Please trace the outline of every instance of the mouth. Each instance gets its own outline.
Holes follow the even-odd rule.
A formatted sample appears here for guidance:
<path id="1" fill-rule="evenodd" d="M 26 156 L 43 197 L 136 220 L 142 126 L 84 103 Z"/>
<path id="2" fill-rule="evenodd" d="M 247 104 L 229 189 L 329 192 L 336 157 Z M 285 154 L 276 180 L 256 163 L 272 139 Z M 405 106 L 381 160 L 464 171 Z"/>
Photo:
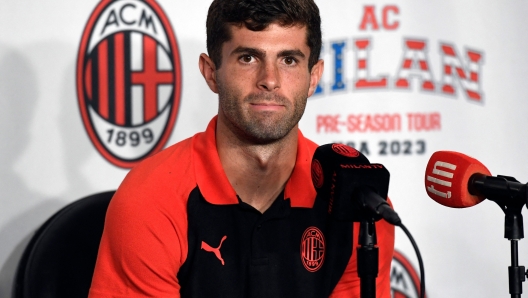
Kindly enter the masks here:
<path id="1" fill-rule="evenodd" d="M 273 112 L 280 111 L 286 109 L 287 99 L 278 94 L 256 93 L 248 96 L 245 100 L 246 103 L 249 104 L 249 109 L 259 112 Z"/>
<path id="2" fill-rule="evenodd" d="M 251 109 L 259 111 L 276 111 L 281 110 L 285 108 L 284 105 L 276 103 L 270 102 L 260 102 L 258 103 L 250 103 L 250 105 Z"/>

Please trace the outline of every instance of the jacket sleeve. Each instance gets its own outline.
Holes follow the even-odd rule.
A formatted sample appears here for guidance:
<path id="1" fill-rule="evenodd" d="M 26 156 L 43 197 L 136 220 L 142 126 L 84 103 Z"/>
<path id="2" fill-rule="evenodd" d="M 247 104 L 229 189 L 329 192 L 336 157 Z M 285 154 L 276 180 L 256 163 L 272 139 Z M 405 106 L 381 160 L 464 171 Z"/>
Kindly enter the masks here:
<path id="1" fill-rule="evenodd" d="M 175 179 L 174 169 L 158 168 L 152 163 L 133 169 L 127 176 L 112 199 L 106 215 L 105 225 L 89 295 L 90 298 L 107 297 L 180 297 L 180 286 L 176 276 L 187 255 L 187 228 L 186 197 L 189 193 L 189 183 L 182 179 Z M 186 172 L 185 165 L 181 165 L 183 174 Z"/>

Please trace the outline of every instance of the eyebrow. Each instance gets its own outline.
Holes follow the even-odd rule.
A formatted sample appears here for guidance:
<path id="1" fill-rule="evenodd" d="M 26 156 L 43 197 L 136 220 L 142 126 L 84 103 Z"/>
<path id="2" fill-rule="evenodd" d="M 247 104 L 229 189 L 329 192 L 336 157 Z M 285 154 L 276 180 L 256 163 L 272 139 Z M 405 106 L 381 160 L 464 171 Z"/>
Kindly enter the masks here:
<path id="1" fill-rule="evenodd" d="M 265 57 L 267 53 L 263 51 L 258 49 L 247 47 L 242 47 L 240 46 L 233 50 L 231 54 L 241 54 L 243 53 L 253 55 L 259 57 Z M 292 56 L 302 58 L 302 59 L 306 58 L 306 55 L 301 51 L 297 49 L 293 50 L 284 50 L 280 52 L 277 56 L 280 57 L 287 57 Z"/>
<path id="2" fill-rule="evenodd" d="M 296 49 L 297 50 L 285 50 L 280 52 L 278 56 L 281 57 L 288 57 L 293 56 L 301 58 L 306 58 L 305 54 L 301 51 Z"/>
<path id="3" fill-rule="evenodd" d="M 247 47 L 242 47 L 240 46 L 231 52 L 231 54 L 248 54 L 260 57 L 265 57 L 266 55 L 266 53 L 264 51 L 253 48 Z"/>

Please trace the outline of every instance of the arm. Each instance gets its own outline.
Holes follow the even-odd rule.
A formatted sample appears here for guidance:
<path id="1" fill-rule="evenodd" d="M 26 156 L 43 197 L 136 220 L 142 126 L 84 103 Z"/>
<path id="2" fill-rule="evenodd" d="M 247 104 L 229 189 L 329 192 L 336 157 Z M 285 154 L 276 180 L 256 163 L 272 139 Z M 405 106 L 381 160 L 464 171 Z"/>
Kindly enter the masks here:
<path id="1" fill-rule="evenodd" d="M 176 279 L 176 273 L 181 263 L 180 240 L 169 219 L 157 208 L 140 204 L 123 190 L 119 190 L 114 197 L 108 210 L 103 234 L 89 297 L 179 297 L 179 285 Z"/>
<path id="2" fill-rule="evenodd" d="M 192 184 L 188 179 L 177 179 L 175 170 L 167 167 L 172 162 L 164 162 L 165 158 L 158 158 L 146 164 L 142 164 L 129 173 L 112 199 L 107 212 L 104 229 L 89 296 L 90 298 L 105 297 L 179 297 L 180 286 L 176 276 L 187 255 L 187 230 L 186 197 Z M 181 173 L 187 172 L 186 165 L 179 164 Z"/>

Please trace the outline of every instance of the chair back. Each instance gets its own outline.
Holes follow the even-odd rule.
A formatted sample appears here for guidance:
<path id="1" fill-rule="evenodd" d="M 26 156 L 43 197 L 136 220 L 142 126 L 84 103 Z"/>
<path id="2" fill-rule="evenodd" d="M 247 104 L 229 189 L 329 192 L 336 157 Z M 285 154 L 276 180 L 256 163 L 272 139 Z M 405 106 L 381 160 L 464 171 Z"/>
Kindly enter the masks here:
<path id="1" fill-rule="evenodd" d="M 60 210 L 51 217 L 39 228 L 31 239 L 23 254 L 18 266 L 13 289 L 13 298 L 66 298 L 87 297 L 91 282 L 103 229 L 107 207 L 115 191 L 109 191 L 88 196 L 71 203 Z"/>

